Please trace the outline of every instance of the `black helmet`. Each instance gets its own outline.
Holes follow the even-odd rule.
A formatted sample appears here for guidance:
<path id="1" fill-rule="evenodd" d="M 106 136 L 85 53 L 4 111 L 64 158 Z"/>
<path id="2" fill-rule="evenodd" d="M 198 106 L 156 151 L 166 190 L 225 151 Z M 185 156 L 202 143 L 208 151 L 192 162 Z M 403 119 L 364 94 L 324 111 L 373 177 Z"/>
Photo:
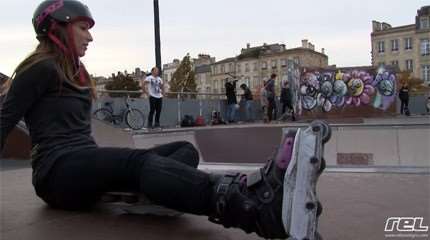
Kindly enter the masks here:
<path id="1" fill-rule="evenodd" d="M 37 37 L 45 36 L 49 31 L 53 20 L 62 23 L 69 23 L 74 22 L 80 20 L 85 20 L 89 22 L 90 28 L 94 25 L 94 21 L 90 12 L 87 6 L 78 1 L 74 0 L 45 0 L 38 6 L 34 13 L 32 21 Z"/>

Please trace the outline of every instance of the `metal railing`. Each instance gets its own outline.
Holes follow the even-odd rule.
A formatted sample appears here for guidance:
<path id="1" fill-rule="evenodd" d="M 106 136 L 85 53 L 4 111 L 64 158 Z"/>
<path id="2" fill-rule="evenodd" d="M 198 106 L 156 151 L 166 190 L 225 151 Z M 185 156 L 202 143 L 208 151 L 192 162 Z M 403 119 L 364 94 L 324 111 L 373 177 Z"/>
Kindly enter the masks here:
<path id="1" fill-rule="evenodd" d="M 184 101 L 189 100 L 195 100 L 199 102 L 199 108 L 198 112 L 199 116 L 203 116 L 203 102 L 211 100 L 218 101 L 216 104 L 217 106 L 213 109 L 219 112 L 222 112 L 222 101 L 225 101 L 227 99 L 225 93 L 220 93 L 198 92 L 186 92 L 180 91 L 182 92 L 163 92 L 164 98 L 170 99 L 177 99 L 177 126 L 181 124 L 182 118 Z M 111 93 L 118 94 L 130 95 L 135 94 L 140 94 L 138 98 L 145 99 L 149 97 L 141 90 L 132 91 L 122 90 L 97 90 L 99 98 Z M 238 98 L 241 94 L 237 94 Z M 175 96 L 174 98 L 171 96 Z"/>

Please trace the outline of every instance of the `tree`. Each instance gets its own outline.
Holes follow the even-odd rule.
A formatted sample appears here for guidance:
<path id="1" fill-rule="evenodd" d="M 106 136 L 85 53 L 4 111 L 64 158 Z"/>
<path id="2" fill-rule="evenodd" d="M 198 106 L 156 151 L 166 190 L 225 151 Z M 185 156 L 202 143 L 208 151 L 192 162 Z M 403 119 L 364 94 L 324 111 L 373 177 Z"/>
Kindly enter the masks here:
<path id="1" fill-rule="evenodd" d="M 115 76 L 113 76 L 113 79 L 105 85 L 105 89 L 108 90 L 116 90 L 133 91 L 137 91 L 141 90 L 140 85 L 139 87 L 139 82 L 135 81 L 134 80 L 130 75 L 125 75 L 121 73 L 119 73 Z M 122 97 L 127 95 L 127 93 L 109 93 L 109 96 L 114 97 Z M 140 97 L 141 93 L 131 93 L 130 96 L 135 98 Z"/>
<path id="2" fill-rule="evenodd" d="M 183 59 L 180 64 L 176 71 L 173 74 L 172 79 L 170 83 L 170 90 L 173 92 L 196 92 L 197 85 L 195 81 L 195 73 L 194 71 L 191 63 L 189 54 L 187 54 Z M 174 97 L 177 95 L 172 93 L 170 97 Z M 191 95 L 190 98 L 194 98 L 197 96 L 195 95 Z"/>
<path id="3" fill-rule="evenodd" d="M 410 92 L 412 95 L 421 94 L 425 93 L 430 91 L 430 87 L 426 86 L 425 87 L 424 81 L 418 78 L 413 77 L 410 72 L 406 71 L 402 71 L 397 74 L 398 79 L 398 83 L 400 84 L 399 88 L 403 83 L 407 83 L 408 87 L 409 85 Z"/>

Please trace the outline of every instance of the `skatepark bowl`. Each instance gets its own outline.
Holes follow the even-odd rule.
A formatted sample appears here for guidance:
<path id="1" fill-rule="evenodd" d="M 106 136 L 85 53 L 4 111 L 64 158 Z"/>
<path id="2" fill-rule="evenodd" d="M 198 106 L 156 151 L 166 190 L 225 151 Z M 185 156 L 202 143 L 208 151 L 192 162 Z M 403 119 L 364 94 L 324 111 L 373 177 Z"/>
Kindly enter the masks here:
<path id="1" fill-rule="evenodd" d="M 327 166 L 318 183 L 317 192 L 324 209 L 319 221 L 319 231 L 324 239 L 407 239 L 411 238 L 428 239 L 429 233 L 425 227 L 430 225 L 430 125 L 427 117 L 417 121 L 368 121 L 361 124 L 332 124 L 332 139 L 325 145 L 324 154 Z M 8 152 L 4 154 L 1 163 L 0 191 L 1 222 L 0 239 L 143 239 L 155 240 L 160 239 L 260 239 L 254 234 L 248 235 L 238 229 L 227 229 L 209 222 L 206 217 L 186 214 L 176 217 L 160 217 L 128 214 L 117 208 L 103 204 L 88 212 L 70 212 L 51 209 L 35 195 L 31 182 L 31 168 L 28 160 L 17 160 L 12 158 L 21 158 L 28 159 L 28 144 L 21 129 L 16 129 L 9 142 Z M 231 125 L 216 127 L 165 129 L 161 132 L 131 131 L 113 127 L 93 119 L 93 134 L 100 146 L 108 146 L 146 148 L 173 141 L 185 140 L 194 144 L 200 152 L 201 158 L 200 170 L 223 172 L 239 171 L 248 172 L 256 169 L 264 163 L 280 142 L 282 127 L 301 128 L 307 127 L 306 123 L 265 125 L 259 124 Z M 397 216 L 418 221 L 418 228 L 407 228 L 404 221 L 395 222 Z M 392 220 L 397 228 L 385 228 Z"/>

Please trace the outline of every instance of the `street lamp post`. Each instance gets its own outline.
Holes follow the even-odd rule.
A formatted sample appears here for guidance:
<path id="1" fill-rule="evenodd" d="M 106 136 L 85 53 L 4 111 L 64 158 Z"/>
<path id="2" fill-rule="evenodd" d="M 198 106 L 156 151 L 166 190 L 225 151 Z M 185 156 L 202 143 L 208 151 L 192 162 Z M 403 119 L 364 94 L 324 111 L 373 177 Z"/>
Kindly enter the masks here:
<path id="1" fill-rule="evenodd" d="M 161 74 L 162 69 L 161 62 L 161 56 L 160 37 L 160 30 L 159 11 L 159 7 L 158 0 L 154 0 L 154 20 L 155 40 L 155 49 L 156 65 L 160 72 L 160 76 Z"/>

